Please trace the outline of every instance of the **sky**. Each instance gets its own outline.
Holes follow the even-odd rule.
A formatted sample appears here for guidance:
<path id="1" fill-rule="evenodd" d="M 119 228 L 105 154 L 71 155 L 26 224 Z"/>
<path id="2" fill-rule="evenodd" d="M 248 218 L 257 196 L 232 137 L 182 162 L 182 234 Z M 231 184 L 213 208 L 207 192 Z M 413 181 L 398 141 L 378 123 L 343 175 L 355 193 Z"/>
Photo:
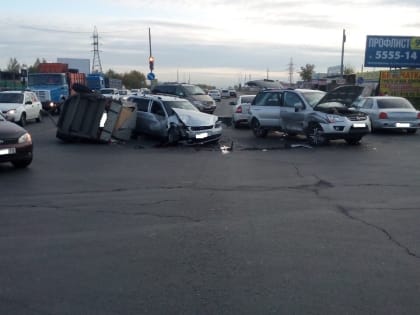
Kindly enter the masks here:
<path id="1" fill-rule="evenodd" d="M 99 34 L 99 53 L 103 71 L 110 69 L 120 73 L 136 70 L 147 75 L 149 52 L 149 27 L 151 31 L 152 54 L 155 59 L 155 76 L 160 81 L 180 81 L 213 85 L 220 88 L 242 84 L 246 81 L 265 78 L 287 82 L 300 80 L 299 70 L 307 64 L 315 64 L 315 72 L 326 73 L 328 68 L 341 64 L 342 36 L 345 28 L 344 65 L 361 72 L 367 35 L 420 36 L 420 9 L 419 0 L 337 0 L 333 1 L 317 0 L 261 0 L 257 1 L 239 0 L 100 0 L 45 1 L 21 0 L 2 2 L 1 6 L 2 18 L 0 22 L 0 69 L 5 70 L 11 58 L 16 58 L 20 64 L 32 65 L 38 57 L 55 63 L 58 58 L 78 58 L 93 59 L 93 33 L 95 26 Z M 364 68 L 373 72 L 374 68 Z"/>

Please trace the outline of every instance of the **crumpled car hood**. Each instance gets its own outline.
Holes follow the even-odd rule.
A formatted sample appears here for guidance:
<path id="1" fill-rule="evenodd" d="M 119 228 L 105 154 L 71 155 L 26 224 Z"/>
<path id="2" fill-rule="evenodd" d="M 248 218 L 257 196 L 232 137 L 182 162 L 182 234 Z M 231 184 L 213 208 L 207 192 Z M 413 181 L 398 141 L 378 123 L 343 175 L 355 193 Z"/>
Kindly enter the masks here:
<path id="1" fill-rule="evenodd" d="M 320 104 L 333 102 L 337 102 L 345 105 L 349 107 L 360 97 L 364 96 L 368 96 L 372 93 L 372 88 L 352 85 L 344 85 L 336 88 L 324 95 L 324 97 L 319 101 L 315 107 Z"/>
<path id="2" fill-rule="evenodd" d="M 214 115 L 204 113 L 197 111 L 181 109 L 177 108 L 173 108 L 173 110 L 177 115 L 180 120 L 187 126 L 194 127 L 205 126 L 214 125 L 218 119 L 218 117 Z"/>

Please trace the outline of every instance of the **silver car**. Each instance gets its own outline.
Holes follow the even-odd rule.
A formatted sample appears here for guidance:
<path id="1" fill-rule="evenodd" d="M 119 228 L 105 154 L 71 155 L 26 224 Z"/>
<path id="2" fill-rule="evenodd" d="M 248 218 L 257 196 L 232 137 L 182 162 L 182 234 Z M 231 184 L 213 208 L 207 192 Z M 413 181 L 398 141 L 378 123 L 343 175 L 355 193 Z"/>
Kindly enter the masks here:
<path id="1" fill-rule="evenodd" d="M 166 143 L 176 143 L 180 141 L 184 141 L 188 144 L 199 144 L 218 141 L 222 134 L 222 125 L 217 116 L 201 112 L 187 100 L 177 97 L 158 95 L 145 95 L 141 96 L 130 96 L 127 101 L 135 104 L 137 108 L 137 114 L 136 127 L 133 134 L 144 134 L 160 138 Z"/>
<path id="2" fill-rule="evenodd" d="M 359 110 L 369 115 L 373 130 L 378 129 L 395 129 L 406 130 L 407 133 L 416 133 L 420 126 L 420 114 L 408 100 L 402 97 L 384 96 L 376 96 L 374 97 L 366 97 L 361 99 L 357 104 Z"/>
<path id="3" fill-rule="evenodd" d="M 269 110 L 263 112 L 258 113 L 259 117 L 268 118 L 270 125 L 278 124 L 278 129 L 290 135 L 302 134 L 306 135 L 311 144 L 323 144 L 335 139 L 343 139 L 350 144 L 355 144 L 359 143 L 363 136 L 369 133 L 371 129 L 370 121 L 367 115 L 350 107 L 353 102 L 360 96 L 370 92 L 371 91 L 359 86 L 341 86 L 328 93 L 313 106 L 308 105 L 298 91 L 294 90 L 281 90 L 277 91 L 277 95 L 265 95 L 268 104 Z M 267 132 L 259 121 L 255 120 L 257 115 L 254 114 L 250 124 L 256 136 L 265 136 Z M 251 107 L 251 113 L 258 112 L 258 108 L 254 109 L 253 107 L 262 97 L 257 95 Z M 269 109 L 277 107 L 281 108 L 277 111 L 275 111 Z M 278 115 L 272 115 L 271 112 L 277 112 Z"/>

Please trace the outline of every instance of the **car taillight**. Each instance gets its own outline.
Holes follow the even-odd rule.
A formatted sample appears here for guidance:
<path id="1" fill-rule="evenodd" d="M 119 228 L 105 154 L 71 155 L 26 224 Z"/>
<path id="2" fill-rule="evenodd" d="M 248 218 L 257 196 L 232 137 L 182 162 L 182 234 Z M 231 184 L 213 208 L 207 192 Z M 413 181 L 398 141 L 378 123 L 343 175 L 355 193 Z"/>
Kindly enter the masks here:
<path id="1" fill-rule="evenodd" d="M 417 119 L 420 119 L 420 112 L 418 112 L 417 115 Z"/>
<path id="2" fill-rule="evenodd" d="M 240 106 L 238 106 L 235 112 L 238 113 L 242 113 L 242 107 Z"/>
<path id="3" fill-rule="evenodd" d="M 387 113 L 383 112 L 380 112 L 379 115 L 379 119 L 388 119 L 388 117 Z"/>

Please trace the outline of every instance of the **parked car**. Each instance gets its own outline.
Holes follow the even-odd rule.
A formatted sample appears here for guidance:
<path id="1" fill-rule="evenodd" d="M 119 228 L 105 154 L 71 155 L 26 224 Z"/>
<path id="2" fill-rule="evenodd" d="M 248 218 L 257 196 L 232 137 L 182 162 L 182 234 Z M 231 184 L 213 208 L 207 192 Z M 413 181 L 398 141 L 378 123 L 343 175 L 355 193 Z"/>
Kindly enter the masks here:
<path id="1" fill-rule="evenodd" d="M 40 123 L 42 119 L 42 105 L 35 93 L 30 91 L 5 91 L 0 93 L 0 110 L 3 114 L 7 120 L 20 124 L 21 126 L 25 126 L 28 120 L 35 120 Z"/>
<path id="2" fill-rule="evenodd" d="M 216 107 L 215 101 L 208 95 L 198 86 L 189 84 L 177 83 L 164 83 L 155 85 L 152 89 L 152 93 L 157 94 L 162 94 L 171 95 L 187 99 L 196 107 L 202 112 L 211 114 L 215 111 Z"/>
<path id="3" fill-rule="evenodd" d="M 23 168 L 28 166 L 32 162 L 33 154 L 33 147 L 31 135 L 23 128 L 14 123 L 7 121 L 5 117 L 0 113 L 0 163 L 10 162 L 17 168 Z"/>
<path id="4" fill-rule="evenodd" d="M 377 96 L 373 97 L 363 97 L 357 104 L 358 109 L 362 112 L 368 114 L 372 125 L 372 130 L 383 129 L 399 129 L 404 130 L 408 133 L 416 133 L 420 126 L 420 114 L 408 100 L 402 97 L 384 96 Z"/>
<path id="5" fill-rule="evenodd" d="M 137 106 L 137 116 L 136 127 L 133 135 L 144 134 L 159 138 L 166 143 L 176 143 L 180 141 L 184 141 L 189 144 L 215 142 L 219 140 L 222 134 L 222 125 L 217 116 L 201 112 L 186 99 L 171 96 L 155 95 L 150 94 L 142 96 L 131 96 L 126 100 L 133 103 Z"/>
<path id="6" fill-rule="evenodd" d="M 228 89 L 222 89 L 221 92 L 221 98 L 230 98 L 230 94 Z"/>
<path id="7" fill-rule="evenodd" d="M 248 125 L 249 120 L 250 116 L 249 110 L 252 102 L 255 97 L 255 95 L 241 95 L 237 98 L 236 102 L 231 102 L 230 104 L 235 106 L 233 111 L 232 118 L 232 123 L 235 128 L 237 128 L 241 126 L 242 125 Z"/>
<path id="8" fill-rule="evenodd" d="M 358 144 L 363 136 L 369 133 L 371 129 L 371 124 L 368 115 L 351 108 L 351 104 L 359 97 L 370 93 L 370 89 L 357 86 L 341 86 L 324 95 L 324 92 L 303 89 L 289 90 L 269 90 L 258 93 L 251 106 L 251 113 L 250 122 L 252 130 L 257 137 L 265 137 L 270 129 L 280 130 L 290 135 L 305 134 L 311 144 L 323 144 L 335 139 L 343 139 L 350 144 Z"/>
<path id="9" fill-rule="evenodd" d="M 105 97 L 110 98 L 114 100 L 118 100 L 120 99 L 120 95 L 119 94 L 118 89 L 112 88 L 102 88 L 104 89 L 100 89 L 100 93 Z"/>
<path id="10" fill-rule="evenodd" d="M 214 99 L 216 101 L 220 102 L 221 100 L 221 95 L 220 91 L 216 89 L 213 89 L 208 91 L 208 95 Z"/>

